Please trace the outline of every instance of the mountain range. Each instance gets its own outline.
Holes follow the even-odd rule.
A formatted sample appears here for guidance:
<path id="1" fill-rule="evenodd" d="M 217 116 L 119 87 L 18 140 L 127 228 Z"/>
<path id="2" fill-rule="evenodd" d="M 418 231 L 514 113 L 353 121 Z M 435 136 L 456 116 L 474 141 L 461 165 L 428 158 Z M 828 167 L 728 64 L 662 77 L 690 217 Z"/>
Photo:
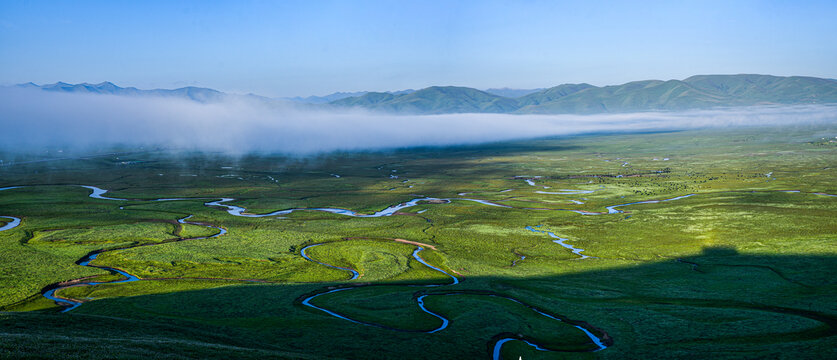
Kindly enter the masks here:
<path id="1" fill-rule="evenodd" d="M 328 95 L 322 96 L 294 97 L 284 98 L 284 100 L 288 100 L 296 102 L 312 104 L 324 104 L 346 98 L 362 96 L 369 93 L 368 91 L 361 91 L 359 92 L 336 92 Z M 410 93 L 416 91 L 412 89 L 405 90 L 386 92 L 392 94 L 397 95 Z"/>
<path id="2" fill-rule="evenodd" d="M 528 89 L 521 89 L 509 88 L 505 87 L 503 88 L 491 88 L 484 90 L 485 92 L 499 96 L 511 98 L 515 98 L 527 95 L 544 90 L 544 88 Z"/>
<path id="3" fill-rule="evenodd" d="M 139 96 L 156 96 L 179 97 L 201 102 L 219 101 L 226 96 L 243 96 L 264 101 L 290 101 L 312 104 L 319 107 L 355 107 L 387 112 L 419 114 L 466 113 L 491 113 L 580 114 L 672 110 L 701 109 L 719 107 L 766 105 L 837 104 L 837 79 L 796 76 L 785 77 L 768 75 L 740 74 L 736 75 L 697 75 L 681 80 L 647 80 L 600 87 L 587 84 L 564 84 L 545 89 L 491 89 L 484 91 L 472 88 L 451 86 L 432 86 L 425 89 L 381 92 L 337 93 L 322 97 L 272 99 L 255 95 L 230 95 L 208 88 L 188 87 L 173 89 L 140 90 L 132 87 L 122 88 L 108 82 L 97 84 L 76 84 L 58 83 L 41 86 L 29 83 L 16 86 L 51 91 Z"/>
<path id="4" fill-rule="evenodd" d="M 358 92 L 337 92 L 327 95 L 322 96 L 294 97 L 287 97 L 283 99 L 301 103 L 314 104 L 324 104 L 351 97 L 357 97 L 365 95 L 369 93 L 369 91 L 360 91 Z M 490 88 L 490 89 L 483 90 L 488 93 L 500 96 L 514 98 L 526 95 L 543 90 L 542 88 L 536 89 L 524 89 L 502 88 Z M 386 93 L 396 95 L 407 94 L 417 91 L 413 89 L 406 89 L 408 90 L 392 91 L 387 91 Z"/>
<path id="5" fill-rule="evenodd" d="M 83 83 L 79 84 L 71 84 L 60 82 L 44 85 L 37 85 L 31 82 L 17 85 L 18 87 L 27 88 L 39 88 L 46 91 L 61 92 L 102 94 L 136 96 L 148 96 L 179 97 L 201 102 L 211 102 L 220 100 L 227 94 L 213 89 L 196 87 L 186 87 L 174 89 L 164 89 L 142 90 L 132 87 L 122 88 L 110 82 L 104 82 L 96 84 Z"/>
<path id="6" fill-rule="evenodd" d="M 588 84 L 563 84 L 515 98 L 505 97 L 466 87 L 430 87 L 412 93 L 395 96 L 381 93 L 370 93 L 360 96 L 341 99 L 330 103 L 339 106 L 361 107 L 378 110 L 427 114 L 472 112 L 493 113 L 531 113 L 546 114 L 569 113 L 587 114 L 592 113 L 698 109 L 720 107 L 778 104 L 814 104 L 837 103 L 837 80 L 820 78 L 795 76 L 789 77 L 744 74 L 740 75 L 696 75 L 683 80 L 653 80 L 637 81 L 619 85 L 599 87 Z"/>

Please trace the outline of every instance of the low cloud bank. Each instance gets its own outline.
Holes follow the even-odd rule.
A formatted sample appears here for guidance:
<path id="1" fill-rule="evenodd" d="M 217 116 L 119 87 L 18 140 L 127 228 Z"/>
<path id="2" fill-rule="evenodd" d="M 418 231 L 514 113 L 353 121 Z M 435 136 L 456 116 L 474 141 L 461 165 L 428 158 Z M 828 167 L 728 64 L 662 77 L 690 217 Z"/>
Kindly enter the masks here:
<path id="1" fill-rule="evenodd" d="M 159 146 L 189 150 L 222 151 L 233 154 L 260 152 L 304 155 L 335 151 L 370 150 L 422 146 L 459 145 L 557 135 L 567 135 L 603 131 L 644 131 L 737 126 L 837 123 L 837 106 L 753 107 L 698 111 L 587 115 L 516 115 L 494 114 L 396 115 L 369 112 L 355 109 L 315 109 L 265 103 L 244 98 L 232 98 L 216 103 L 200 103 L 180 98 L 143 97 L 55 93 L 34 89 L 0 88 L 0 148 L 7 150 L 33 150 L 45 147 L 98 147 L 116 145 L 139 146 Z"/>

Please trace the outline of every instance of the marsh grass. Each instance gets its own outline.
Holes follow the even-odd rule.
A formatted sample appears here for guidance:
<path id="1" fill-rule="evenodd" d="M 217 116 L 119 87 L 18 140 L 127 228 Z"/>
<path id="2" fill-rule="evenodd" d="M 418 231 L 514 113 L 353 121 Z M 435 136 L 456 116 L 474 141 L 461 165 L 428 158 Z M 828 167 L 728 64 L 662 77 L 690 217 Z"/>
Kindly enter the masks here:
<path id="1" fill-rule="evenodd" d="M 22 218 L 20 227 L 0 233 L 0 307 L 0 357 L 128 358 L 147 357 L 192 358 L 216 357 L 472 358 L 488 356 L 498 333 L 520 335 L 554 349 L 585 350 L 592 345 L 578 329 L 536 314 L 524 306 L 486 293 L 501 294 L 604 331 L 613 338 L 613 346 L 597 353 L 571 353 L 572 357 L 637 358 L 709 356 L 719 358 L 827 358 L 835 356 L 835 270 L 837 254 L 837 198 L 814 193 L 837 194 L 837 148 L 818 146 L 812 141 L 837 130 L 827 126 L 816 128 L 739 129 L 640 134 L 606 134 L 454 148 L 332 155 L 306 160 L 270 156 L 233 158 L 204 154 L 139 153 L 119 159 L 95 158 L 0 168 L 0 186 L 32 185 L 0 192 L 0 214 Z M 252 214 L 299 207 L 339 207 L 368 214 L 421 196 L 482 199 L 514 207 L 493 207 L 462 200 L 444 204 L 421 204 L 390 217 L 358 218 L 312 211 L 262 218 L 234 217 L 200 199 L 162 202 L 137 200 L 175 197 L 232 198 Z M 75 265 L 86 253 L 102 250 L 94 265 L 120 268 L 146 280 L 128 283 L 69 287 L 59 295 L 87 301 L 66 315 L 39 294 L 48 285 L 90 276 L 101 282 L 120 278 L 104 270 Z M 315 298 L 314 303 L 360 320 L 409 331 L 433 329 L 440 320 L 420 310 L 414 298 L 424 291 L 471 293 L 427 296 L 426 307 L 452 320 L 449 328 L 434 334 L 402 332 L 350 323 L 300 304 L 300 297 L 334 286 L 361 286 Z M 568 354 L 537 351 L 517 340 L 502 347 L 504 358 L 562 358 Z M 695 196 L 669 202 L 624 206 L 619 214 L 588 216 L 562 210 L 605 212 L 607 206 L 687 195 Z M 458 286 L 423 286 L 450 283 L 450 277 L 421 264 L 411 256 L 417 246 L 392 240 L 403 239 L 427 245 L 419 254 L 427 262 L 463 280 Z M 544 234 L 525 230 L 526 225 L 554 233 L 593 258 L 582 260 Z M 131 201 L 89 199 L 89 191 L 74 184 L 90 184 L 111 190 L 107 195 Z M 299 249 L 315 243 L 307 254 L 319 262 L 357 270 L 362 277 L 349 281 L 349 272 L 302 259 Z M 190 214 L 189 221 L 227 228 L 225 236 L 197 239 L 219 233 L 215 228 L 175 222 Z M 563 189 L 595 190 L 585 194 L 539 194 Z"/>

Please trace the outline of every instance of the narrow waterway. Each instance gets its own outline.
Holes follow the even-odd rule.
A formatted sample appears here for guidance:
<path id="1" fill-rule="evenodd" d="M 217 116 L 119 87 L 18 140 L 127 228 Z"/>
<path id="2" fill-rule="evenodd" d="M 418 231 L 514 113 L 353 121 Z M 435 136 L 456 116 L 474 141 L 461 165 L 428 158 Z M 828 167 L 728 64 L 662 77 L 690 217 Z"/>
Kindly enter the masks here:
<path id="1" fill-rule="evenodd" d="M 571 239 L 560 237 L 553 233 L 548 231 L 535 229 L 537 227 L 542 227 L 539 225 L 534 227 L 530 226 L 526 226 L 525 229 L 534 232 L 547 234 L 549 236 L 555 239 L 553 242 L 560 245 L 565 248 L 569 249 L 573 254 L 580 256 L 579 260 L 588 258 L 592 257 L 581 253 L 586 250 L 583 249 L 574 247 L 574 246 L 565 242 Z"/>
<path id="2" fill-rule="evenodd" d="M 307 250 L 313 247 L 322 245 L 324 244 L 312 244 L 314 245 L 309 245 L 305 247 L 300 250 L 300 255 L 305 259 L 312 262 L 325 266 L 336 269 L 348 271 L 350 272 L 352 276 L 349 280 L 353 280 L 357 279 L 360 275 L 358 271 L 349 268 L 336 266 L 318 261 L 311 258 L 306 254 Z"/>
<path id="3" fill-rule="evenodd" d="M 44 297 L 64 306 L 63 312 L 68 312 L 83 304 L 78 300 L 57 296 L 56 292 L 70 287 L 81 286 L 91 286 L 105 284 L 112 284 L 132 282 L 142 280 L 142 279 L 121 269 L 110 267 L 94 265 L 91 264 L 99 255 L 108 251 L 119 250 L 124 250 L 129 248 L 119 248 L 121 249 L 106 250 L 94 252 L 89 254 L 77 262 L 78 266 L 83 266 L 96 268 L 121 275 L 124 279 L 103 282 L 89 281 L 76 282 L 64 285 L 57 285 L 48 287 L 43 293 Z M 219 230 L 219 233 L 209 236 L 192 238 L 179 240 L 197 240 L 217 237 L 227 233 L 226 229 L 217 226 L 185 221 L 192 217 L 192 214 L 177 221 L 182 224 L 189 224 L 210 227 Z M 140 246 L 149 246 L 158 244 L 137 245 Z M 105 192 L 101 192 L 96 195 L 100 196 Z M 113 198 L 105 198 L 103 199 L 114 200 Z M 161 242 L 160 244 L 167 242 Z"/>
<path id="4" fill-rule="evenodd" d="M 21 224 L 21 219 L 16 217 L 8 216 L 0 216 L 0 218 L 8 219 L 11 220 L 4 225 L 4 226 L 0 227 L 0 231 L 3 231 L 12 229 L 16 227 Z"/>
<path id="5" fill-rule="evenodd" d="M 249 214 L 244 207 L 229 204 L 234 198 L 224 198 L 204 203 L 204 205 L 222 207 L 231 215 L 245 217 L 263 217 L 289 214 L 295 211 L 319 211 L 354 217 L 378 217 L 394 215 L 401 210 L 423 204 L 447 204 L 454 200 L 477 202 L 483 205 L 506 208 L 514 208 L 486 200 L 465 198 L 444 198 L 422 197 L 392 206 L 371 214 L 360 214 L 350 210 L 338 208 L 299 208 L 280 210 L 264 214 Z M 112 249 L 93 252 L 78 261 L 77 265 L 97 268 L 123 276 L 119 280 L 99 282 L 93 281 L 82 281 L 51 286 L 44 289 L 43 296 L 64 306 L 63 312 L 71 311 L 81 305 L 81 301 L 61 297 L 55 293 L 69 287 L 132 282 L 143 280 L 121 269 L 90 264 L 103 252 L 125 249 Z M 688 194 L 671 198 L 658 200 L 649 200 L 606 206 L 607 212 L 591 212 L 582 210 L 560 209 L 529 209 L 538 210 L 572 211 L 584 215 L 599 215 L 623 213 L 622 207 L 641 204 L 652 204 L 673 201 L 697 195 Z M 361 285 L 333 289 L 310 296 L 302 300 L 303 305 L 319 310 L 329 315 L 355 323 L 373 326 L 385 327 L 380 325 L 358 321 L 323 307 L 312 304 L 312 300 L 323 295 L 354 289 Z M 449 326 L 450 320 L 426 307 L 425 300 L 427 296 L 444 295 L 460 295 L 465 294 L 452 291 L 447 293 L 429 294 L 420 295 L 416 298 L 417 306 L 424 312 L 440 320 L 440 326 L 423 332 L 434 333 L 444 330 Z M 97 199 L 116 201 L 157 201 L 206 200 L 206 198 L 165 198 L 146 200 L 126 199 L 105 196 L 107 190 L 87 185 L 78 185 L 92 191 L 89 197 Z M 429 288 L 455 285 L 460 283 L 459 278 L 425 261 L 419 254 L 425 249 L 419 245 L 412 253 L 414 259 L 425 266 L 451 278 L 451 282 L 440 284 L 416 285 Z M 524 227 L 527 230 L 545 234 L 553 238 L 553 242 L 569 250 L 581 259 L 591 258 L 583 253 L 585 250 L 567 243 L 569 239 L 560 237 L 552 232 L 537 229 L 541 225 Z M 352 280 L 359 278 L 361 274 L 354 269 L 336 266 L 312 259 L 306 252 L 310 248 L 324 244 L 313 244 L 300 249 L 300 255 L 307 260 L 321 265 L 349 272 Z M 508 337 L 499 340 L 494 344 L 492 356 L 499 359 L 502 346 L 511 341 L 522 341 L 538 350 L 550 351 L 525 339 Z M 226 229 L 217 226 L 187 221 L 192 215 L 177 220 L 179 223 L 211 227 L 220 231 L 212 236 L 181 239 L 176 241 L 212 238 L 226 234 Z M 586 334 L 595 345 L 601 350 L 607 347 L 603 341 L 583 326 L 571 324 Z M 593 190 L 577 190 L 561 189 L 553 192 L 537 191 L 537 193 L 566 195 L 591 193 Z M 10 216 L 0 216 L 1 218 L 10 220 L 0 230 L 4 231 L 14 229 L 21 224 L 21 218 Z M 561 319 L 530 306 L 526 306 L 542 315 L 561 322 Z M 819 192 L 807 194 L 833 197 L 837 195 Z M 24 186 L 0 187 L 0 191 L 20 188 Z M 800 193 L 800 190 L 769 190 L 790 193 Z M 516 299 L 498 295 L 488 295 L 502 297 L 523 304 Z M 535 185 L 531 179 L 526 179 L 527 184 Z M 569 200 L 577 204 L 584 204 L 577 200 Z M 139 246 L 148 246 L 157 244 L 144 244 Z M 520 261 L 526 257 L 521 255 Z"/>

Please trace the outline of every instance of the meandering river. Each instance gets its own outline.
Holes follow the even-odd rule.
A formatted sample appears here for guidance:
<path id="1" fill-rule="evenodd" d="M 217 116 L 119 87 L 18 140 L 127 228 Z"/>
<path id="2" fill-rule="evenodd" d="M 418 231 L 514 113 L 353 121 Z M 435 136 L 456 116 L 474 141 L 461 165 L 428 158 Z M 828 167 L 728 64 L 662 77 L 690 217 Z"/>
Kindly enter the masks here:
<path id="1" fill-rule="evenodd" d="M 16 217 L 6 216 L 0 216 L 0 218 L 8 219 L 12 221 L 6 223 L 4 226 L 0 227 L 0 231 L 3 231 L 12 229 L 16 227 L 21 223 L 21 219 Z"/>
<path id="2" fill-rule="evenodd" d="M 121 269 L 110 267 L 89 264 L 101 254 L 109 251 L 120 250 L 124 250 L 124 247 L 119 249 L 106 250 L 90 253 L 76 263 L 81 266 L 93 267 L 122 275 L 124 279 L 103 282 L 89 281 L 76 282 L 63 285 L 59 284 L 50 287 L 43 292 L 43 296 L 65 306 L 62 312 L 68 312 L 80 306 L 83 302 L 67 298 L 56 296 L 56 292 L 70 287 L 81 286 L 91 286 L 95 285 L 123 283 L 143 280 L 142 279 Z M 226 229 L 216 226 L 186 221 L 194 215 L 190 215 L 177 221 L 182 224 L 189 224 L 210 227 L 219 230 L 219 233 L 210 236 L 190 238 L 181 240 L 194 240 L 212 238 L 226 234 Z M 104 192 L 93 193 L 101 197 Z M 110 200 L 113 198 L 103 198 Z M 147 244 L 151 246 L 157 244 Z M 141 247 L 146 245 L 137 245 Z"/>
<path id="3" fill-rule="evenodd" d="M 204 203 L 207 206 L 215 206 L 225 208 L 230 215 L 244 217 L 265 217 L 289 214 L 296 211 L 319 211 L 348 216 L 365 218 L 391 216 L 404 209 L 426 203 L 449 203 L 453 200 L 470 201 L 493 207 L 514 208 L 486 200 L 466 198 L 444 198 L 422 197 L 392 206 L 371 214 L 360 214 L 350 210 L 338 208 L 296 208 L 275 211 L 263 214 L 251 214 L 246 212 L 246 208 L 229 204 L 234 198 L 224 198 Z M 90 281 L 81 281 L 64 284 L 56 284 L 45 289 L 43 296 L 65 306 L 63 313 L 81 306 L 81 301 L 56 296 L 56 292 L 69 287 L 122 283 L 143 280 L 121 269 L 90 264 L 102 253 L 121 249 L 111 249 L 92 252 L 78 261 L 77 265 L 97 268 L 121 275 L 123 279 L 102 282 Z M 570 211 L 585 215 L 599 215 L 623 213 L 619 208 L 639 204 L 649 204 L 673 201 L 697 195 L 688 194 L 667 199 L 642 201 L 606 206 L 607 212 L 590 212 L 581 210 L 561 209 L 529 209 L 541 210 Z M 355 323 L 374 326 L 380 325 L 359 321 L 317 305 L 312 304 L 313 299 L 327 294 L 354 289 L 362 285 L 333 289 L 307 297 L 300 303 L 329 315 Z M 448 328 L 450 320 L 426 307 L 425 300 L 427 296 L 452 295 L 464 295 L 464 292 L 449 291 L 445 293 L 423 294 L 416 298 L 417 305 L 424 312 L 437 318 L 442 322 L 439 327 L 422 332 L 435 333 Z M 104 196 L 107 190 L 87 185 L 78 185 L 92 191 L 89 197 L 97 199 L 116 201 L 165 201 L 198 200 L 207 198 L 165 198 L 145 200 L 117 198 Z M 419 255 L 425 249 L 419 245 L 412 253 L 414 259 L 428 268 L 446 275 L 452 279 L 451 283 L 418 285 L 428 287 L 450 286 L 459 284 L 459 278 L 438 267 L 431 265 Z M 591 257 L 581 253 L 585 250 L 566 243 L 569 239 L 560 237 L 550 232 L 527 225 L 526 230 L 548 234 L 558 244 L 584 259 Z M 332 265 L 312 259 L 305 251 L 311 248 L 325 244 L 313 244 L 300 249 L 300 255 L 307 260 L 325 266 L 349 272 L 353 281 L 362 275 L 354 269 Z M 523 341 L 538 350 L 549 350 L 525 339 L 508 337 L 495 341 L 492 354 L 495 359 L 499 358 L 502 346 L 509 341 Z M 192 240 L 218 237 L 227 233 L 226 229 L 212 225 L 187 221 L 192 215 L 177 220 L 182 224 L 190 224 L 210 227 L 220 230 L 216 235 L 177 240 Z M 583 326 L 572 324 L 585 333 L 598 350 L 606 348 L 605 342 Z M 0 227 L 0 231 L 11 230 L 21 224 L 21 219 L 13 216 L 0 216 L 2 218 L 12 220 Z M 524 305 L 542 315 L 558 321 L 563 320 L 513 298 L 492 294 Z M 593 191 L 560 189 L 560 192 L 551 192 L 537 191 L 538 193 L 567 195 L 589 193 Z M 0 187 L 0 191 L 21 188 L 21 186 Z M 833 197 L 837 195 L 818 192 L 809 194 Z M 784 192 L 801 192 L 797 190 L 777 190 Z M 534 185 L 531 179 L 526 179 L 527 184 Z M 139 246 L 147 246 L 156 244 L 144 244 Z M 573 203 L 583 204 L 580 200 Z"/>
<path id="4" fill-rule="evenodd" d="M 351 272 L 352 276 L 349 280 L 353 280 L 357 279 L 360 275 L 356 270 L 344 267 L 335 266 L 315 260 L 311 259 L 306 253 L 307 250 L 313 247 L 322 245 L 324 244 L 312 244 L 314 245 L 309 245 L 305 247 L 300 250 L 300 255 L 305 259 L 312 262 L 329 267 L 336 269 L 343 270 Z"/>
<path id="5" fill-rule="evenodd" d="M 560 322 L 563 320 L 534 307 L 528 305 L 514 298 L 493 294 L 473 294 L 466 292 L 452 292 L 425 294 L 416 297 L 416 303 L 420 310 L 440 320 L 441 324 L 436 328 L 420 332 L 431 334 L 439 332 L 447 328 L 451 322 L 446 317 L 427 308 L 425 302 L 427 296 L 477 295 L 498 297 L 518 303 L 532 310 L 541 315 Z M 386 328 L 399 331 L 407 331 L 387 327 L 382 325 L 353 319 L 347 316 L 312 303 L 315 298 L 328 294 L 360 288 L 364 285 L 353 286 L 333 289 L 308 296 L 301 301 L 302 305 L 318 310 L 331 316 L 358 324 Z M 412 286 L 433 287 L 447 286 L 459 284 L 459 279 L 438 267 L 431 265 L 419 255 L 425 249 L 421 246 L 417 246 L 412 255 L 414 259 L 429 268 L 448 276 L 452 279 L 452 283 L 442 284 L 412 285 Z M 597 347 L 594 351 L 605 349 L 604 341 L 582 326 L 572 325 L 582 331 Z M 528 341 L 514 338 L 500 339 L 495 345 L 493 352 L 494 358 L 498 358 L 500 350 L 505 342 L 515 340 L 520 340 L 540 350 L 549 351 L 549 349 L 542 348 Z M 340 269 L 351 272 L 356 279 L 356 270 L 335 266 L 312 259 L 303 252 L 300 253 L 305 259 L 328 267 Z M 303 250 L 315 246 L 324 244 L 307 245 Z"/>
<path id="6" fill-rule="evenodd" d="M 540 225 L 534 227 L 530 226 L 526 226 L 525 229 L 534 232 L 547 234 L 549 236 L 555 239 L 553 242 L 560 245 L 565 248 L 569 249 L 573 254 L 580 256 L 579 260 L 582 259 L 590 258 L 590 256 L 580 253 L 586 250 L 575 247 L 565 242 L 571 239 L 560 237 L 553 233 L 548 231 L 535 229 L 535 227 L 540 227 Z"/>

